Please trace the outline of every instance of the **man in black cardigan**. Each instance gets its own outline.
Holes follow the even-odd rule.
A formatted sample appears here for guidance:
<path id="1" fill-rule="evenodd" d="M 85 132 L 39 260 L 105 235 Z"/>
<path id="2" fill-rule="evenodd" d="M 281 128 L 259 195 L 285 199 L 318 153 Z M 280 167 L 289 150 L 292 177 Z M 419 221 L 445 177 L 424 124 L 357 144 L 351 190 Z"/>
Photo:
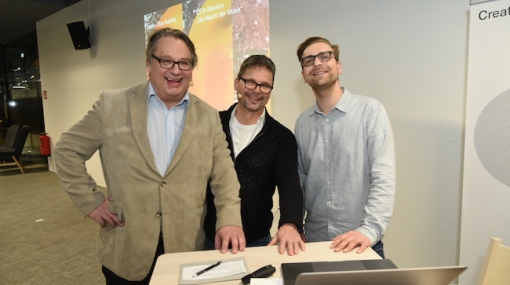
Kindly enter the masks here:
<path id="1" fill-rule="evenodd" d="M 242 220 L 247 246 L 259 246 L 279 244 L 279 253 L 284 253 L 286 249 L 289 255 L 297 254 L 301 250 L 305 250 L 305 245 L 300 236 L 303 225 L 303 195 L 297 171 L 297 143 L 292 132 L 270 116 L 265 108 L 273 88 L 275 66 L 271 59 L 263 55 L 252 55 L 243 62 L 235 82 L 235 89 L 238 94 L 238 102 L 225 111 L 220 111 L 220 117 L 241 187 L 240 191 Z M 214 204 L 214 197 L 208 188 L 207 195 L 207 213 L 204 224 L 206 235 L 205 249 L 219 249 L 220 241 L 215 239 L 216 225 L 216 210 Z M 280 215 L 277 234 L 271 239 L 270 231 L 273 221 L 272 209 L 273 205 L 273 196 L 278 186 Z"/>

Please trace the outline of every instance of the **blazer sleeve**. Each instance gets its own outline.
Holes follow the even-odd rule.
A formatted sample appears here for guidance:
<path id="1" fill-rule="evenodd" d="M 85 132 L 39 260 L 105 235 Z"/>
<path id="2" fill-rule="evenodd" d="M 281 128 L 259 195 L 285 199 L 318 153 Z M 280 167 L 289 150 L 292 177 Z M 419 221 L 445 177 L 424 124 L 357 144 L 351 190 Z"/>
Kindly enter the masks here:
<path id="1" fill-rule="evenodd" d="M 88 112 L 83 118 L 66 132 L 62 134 L 54 149 L 54 157 L 57 175 L 60 179 L 63 187 L 76 207 L 78 208 L 82 215 L 86 216 L 100 205 L 105 200 L 105 195 L 96 189 L 96 183 L 87 172 L 85 162 L 101 147 L 103 134 L 101 120 L 101 114 L 103 106 L 104 94 L 102 93 L 99 100 L 93 105 L 93 109 Z"/>

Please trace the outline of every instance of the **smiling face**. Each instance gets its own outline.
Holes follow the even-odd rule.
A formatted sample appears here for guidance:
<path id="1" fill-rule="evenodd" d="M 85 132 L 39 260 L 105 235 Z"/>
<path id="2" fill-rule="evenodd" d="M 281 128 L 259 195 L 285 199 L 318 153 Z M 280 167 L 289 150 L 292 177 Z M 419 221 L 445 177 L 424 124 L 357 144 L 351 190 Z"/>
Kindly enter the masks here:
<path id="1" fill-rule="evenodd" d="M 270 97 L 270 93 L 267 94 L 260 92 L 260 86 L 256 86 L 256 88 L 252 90 L 245 87 L 245 83 L 242 79 L 236 78 L 235 81 L 235 89 L 238 93 L 243 95 L 239 100 L 238 108 L 251 112 L 259 112 L 261 114 Z M 247 81 L 252 81 L 258 84 L 263 85 L 273 86 L 273 74 L 268 68 L 256 66 L 249 68 L 240 76 Z"/>
<path id="2" fill-rule="evenodd" d="M 309 66 L 303 67 L 302 72 L 303 79 L 315 90 L 326 89 L 330 88 L 339 81 L 339 76 L 342 70 L 340 62 L 332 55 L 329 60 L 325 62 L 320 61 L 319 58 L 316 57 L 313 65 Z M 329 51 L 333 51 L 330 45 L 321 41 L 316 43 L 312 44 L 305 49 L 303 53 L 302 58 L 309 56 L 314 56 L 322 52 Z"/>
<path id="3" fill-rule="evenodd" d="M 192 69 L 188 71 L 179 70 L 178 64 L 174 64 L 172 68 L 168 69 L 162 68 L 159 63 L 154 57 L 148 61 L 147 70 L 149 75 L 149 79 L 156 92 L 157 95 L 169 108 L 177 103 L 183 98 L 187 91 L 192 78 Z M 183 61 L 192 62 L 192 56 L 190 51 L 186 44 L 182 40 L 172 37 L 162 37 L 157 43 L 152 53 L 157 57 L 163 59 L 168 59 L 177 62 Z"/>

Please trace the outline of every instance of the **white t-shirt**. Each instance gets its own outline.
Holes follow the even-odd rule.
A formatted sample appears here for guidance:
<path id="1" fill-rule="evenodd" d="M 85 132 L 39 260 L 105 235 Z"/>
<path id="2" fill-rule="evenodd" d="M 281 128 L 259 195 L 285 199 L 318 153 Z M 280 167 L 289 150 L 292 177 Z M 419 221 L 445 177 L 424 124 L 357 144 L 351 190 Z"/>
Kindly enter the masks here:
<path id="1" fill-rule="evenodd" d="M 237 105 L 231 113 L 231 118 L 229 124 L 232 137 L 234 154 L 235 158 L 246 146 L 248 146 L 255 137 L 261 130 L 264 124 L 265 119 L 265 108 L 260 118 L 258 119 L 256 124 L 248 125 L 244 125 L 239 122 L 235 116 Z"/>

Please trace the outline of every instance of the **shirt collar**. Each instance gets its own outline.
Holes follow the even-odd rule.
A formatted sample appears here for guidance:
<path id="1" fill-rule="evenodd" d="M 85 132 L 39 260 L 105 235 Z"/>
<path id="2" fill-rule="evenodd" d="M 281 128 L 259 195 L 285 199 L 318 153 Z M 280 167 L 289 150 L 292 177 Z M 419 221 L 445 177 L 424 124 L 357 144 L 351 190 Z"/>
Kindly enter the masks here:
<path id="1" fill-rule="evenodd" d="M 352 95 L 348 89 L 344 87 L 340 87 L 343 91 L 343 93 L 340 99 L 333 108 L 346 113 L 348 111 L 348 107 L 352 97 Z M 314 107 L 314 111 L 309 115 L 311 116 L 315 113 L 322 114 L 324 113 L 319 109 L 319 107 L 316 100 Z"/>
<path id="2" fill-rule="evenodd" d="M 343 87 L 340 88 L 343 90 L 343 93 L 340 99 L 335 106 L 335 108 L 339 110 L 339 111 L 346 112 L 348 111 L 348 107 L 352 97 L 352 95 L 349 91 L 349 90 Z"/>
<path id="3" fill-rule="evenodd" d="M 257 121 L 257 125 L 260 124 L 264 125 L 265 121 L 266 110 L 264 106 L 263 112 L 260 117 L 259 117 Z M 237 103 L 234 107 L 234 108 L 231 113 L 231 122 L 234 119 L 236 110 L 237 110 L 238 105 Z"/>

